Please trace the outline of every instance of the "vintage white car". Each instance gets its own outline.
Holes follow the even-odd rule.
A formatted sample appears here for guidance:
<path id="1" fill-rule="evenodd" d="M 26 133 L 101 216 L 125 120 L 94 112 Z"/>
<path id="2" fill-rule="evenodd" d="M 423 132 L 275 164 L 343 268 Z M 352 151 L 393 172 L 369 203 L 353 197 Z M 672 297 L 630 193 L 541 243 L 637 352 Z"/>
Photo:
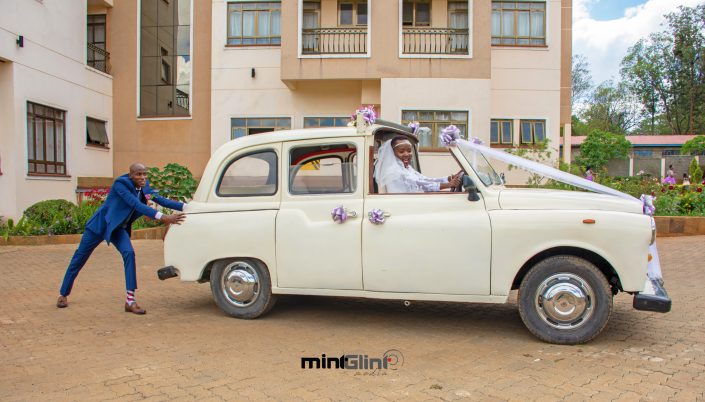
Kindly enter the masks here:
<path id="1" fill-rule="evenodd" d="M 186 223 L 170 228 L 164 241 L 165 267 L 157 271 L 161 280 L 179 275 L 182 281 L 210 282 L 216 304 L 230 316 L 251 319 L 270 311 L 278 294 L 456 302 L 505 303 L 511 290 L 518 289 L 518 309 L 527 328 L 542 341 L 572 345 L 594 339 L 606 325 L 612 310 L 614 295 L 621 291 L 633 294 L 635 309 L 667 312 L 672 304 L 658 276 L 647 277 L 647 265 L 657 264 L 654 220 L 643 212 L 643 203 L 626 195 L 506 187 L 486 157 L 494 149 L 461 140 L 447 149 L 465 175 L 458 189 L 431 193 L 386 193 L 377 188 L 373 175 L 376 152 L 381 143 L 401 134 L 417 145 L 417 136 L 405 127 L 389 123 L 365 125 L 358 120 L 358 127 L 280 131 L 243 137 L 224 144 L 210 158 L 192 202 L 188 203 Z M 422 172 L 417 153 L 412 164 Z"/>

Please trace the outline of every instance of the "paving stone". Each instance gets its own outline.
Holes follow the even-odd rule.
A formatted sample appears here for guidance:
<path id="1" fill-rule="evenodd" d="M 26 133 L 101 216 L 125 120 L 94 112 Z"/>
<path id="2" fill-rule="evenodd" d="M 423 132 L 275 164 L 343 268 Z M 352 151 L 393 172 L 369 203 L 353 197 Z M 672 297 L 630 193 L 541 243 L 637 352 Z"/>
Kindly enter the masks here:
<path id="1" fill-rule="evenodd" d="M 512 293 L 506 305 L 416 302 L 406 308 L 398 301 L 282 296 L 270 314 L 257 320 L 237 320 L 228 317 L 215 306 L 208 285 L 156 280 L 156 270 L 163 265 L 162 241 L 135 240 L 138 264 L 138 302 L 149 311 L 144 317 L 123 313 L 124 281 L 121 258 L 114 249 L 100 245 L 78 278 L 67 309 L 54 308 L 59 286 L 75 245 L 0 246 L 0 290 L 5 302 L 0 317 L 0 400 L 234 400 L 462 400 L 705 400 L 705 303 L 705 247 L 705 236 L 662 238 L 658 240 L 666 286 L 674 304 L 672 313 L 662 314 L 633 311 L 631 296 L 624 294 L 616 295 L 613 315 L 605 331 L 589 344 L 576 346 L 551 345 L 538 341 L 524 328 L 516 310 L 516 294 Z M 343 370 L 301 370 L 300 358 L 306 356 L 361 354 L 379 358 L 388 348 L 402 351 L 405 363 L 400 369 L 374 373 Z"/>

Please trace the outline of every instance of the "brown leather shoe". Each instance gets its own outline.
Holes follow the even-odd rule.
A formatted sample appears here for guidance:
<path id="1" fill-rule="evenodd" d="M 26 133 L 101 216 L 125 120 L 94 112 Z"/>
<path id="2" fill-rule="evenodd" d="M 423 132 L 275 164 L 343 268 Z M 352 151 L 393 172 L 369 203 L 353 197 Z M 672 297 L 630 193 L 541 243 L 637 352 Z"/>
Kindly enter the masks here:
<path id="1" fill-rule="evenodd" d="M 64 308 L 68 307 L 68 303 L 67 298 L 66 296 L 60 296 L 57 301 L 56 306 L 58 308 Z"/>
<path id="2" fill-rule="evenodd" d="M 125 303 L 125 312 L 129 312 L 135 314 L 142 315 L 146 314 L 146 310 L 141 308 L 136 304 L 138 303 L 129 304 Z"/>

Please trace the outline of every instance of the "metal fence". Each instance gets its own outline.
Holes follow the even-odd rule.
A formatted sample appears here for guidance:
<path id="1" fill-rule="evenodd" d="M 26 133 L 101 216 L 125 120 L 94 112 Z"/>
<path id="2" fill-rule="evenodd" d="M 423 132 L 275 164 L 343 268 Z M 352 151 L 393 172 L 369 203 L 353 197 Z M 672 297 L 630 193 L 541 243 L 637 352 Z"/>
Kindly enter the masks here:
<path id="1" fill-rule="evenodd" d="M 302 29 L 302 53 L 307 55 L 318 54 L 365 54 L 367 51 L 367 28 L 312 28 L 312 29 Z"/>
<path id="2" fill-rule="evenodd" d="M 467 28 L 463 29 L 447 28 L 404 28 L 402 33 L 403 37 L 403 54 L 467 54 L 469 46 L 469 31 Z"/>

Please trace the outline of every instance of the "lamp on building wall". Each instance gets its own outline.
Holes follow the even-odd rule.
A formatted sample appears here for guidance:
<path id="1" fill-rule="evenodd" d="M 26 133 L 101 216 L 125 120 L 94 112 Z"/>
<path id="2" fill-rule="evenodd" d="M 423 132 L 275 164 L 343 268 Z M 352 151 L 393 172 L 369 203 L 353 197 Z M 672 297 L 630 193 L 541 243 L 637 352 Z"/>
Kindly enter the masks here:
<path id="1" fill-rule="evenodd" d="M 16 40 L 17 45 L 20 47 L 24 47 L 24 37 L 21 35 L 20 34 Z"/>
<path id="2" fill-rule="evenodd" d="M 255 68 L 252 68 L 251 71 L 251 77 L 254 78 L 255 78 L 256 74 L 255 72 Z"/>

